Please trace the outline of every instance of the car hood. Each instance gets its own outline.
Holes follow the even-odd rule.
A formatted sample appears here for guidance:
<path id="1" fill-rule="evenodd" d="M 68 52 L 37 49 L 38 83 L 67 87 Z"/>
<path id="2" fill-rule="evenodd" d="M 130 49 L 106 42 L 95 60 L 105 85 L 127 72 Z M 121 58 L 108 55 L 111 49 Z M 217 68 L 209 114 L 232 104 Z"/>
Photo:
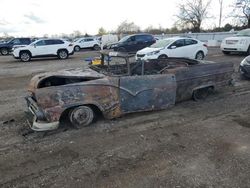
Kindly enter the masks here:
<path id="1" fill-rule="evenodd" d="M 54 77 L 63 78 L 74 78 L 85 79 L 83 78 L 90 79 L 99 79 L 105 77 L 104 75 L 97 72 L 89 68 L 85 69 L 77 68 L 79 69 L 71 69 L 63 70 L 55 72 L 50 72 L 39 74 L 33 77 L 30 82 L 28 86 L 28 91 L 33 92 L 39 87 L 39 83 L 46 79 Z"/>
<path id="2" fill-rule="evenodd" d="M 0 43 L 0 47 L 2 47 L 8 45 L 8 43 Z"/>
<path id="3" fill-rule="evenodd" d="M 146 54 L 152 52 L 158 51 L 162 49 L 163 48 L 152 48 L 149 47 L 145 48 L 137 52 L 137 54 Z"/>

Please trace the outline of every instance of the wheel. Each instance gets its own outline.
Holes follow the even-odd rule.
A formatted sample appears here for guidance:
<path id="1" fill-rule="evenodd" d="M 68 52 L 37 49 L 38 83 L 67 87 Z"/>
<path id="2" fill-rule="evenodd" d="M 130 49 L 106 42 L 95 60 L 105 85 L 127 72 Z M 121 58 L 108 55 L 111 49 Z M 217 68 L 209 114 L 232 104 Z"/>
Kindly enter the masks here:
<path id="1" fill-rule="evenodd" d="M 67 59 L 68 58 L 68 54 L 67 50 L 59 50 L 58 53 L 58 58 L 61 59 Z"/>
<path id="2" fill-rule="evenodd" d="M 75 52 L 79 52 L 80 51 L 80 47 L 79 46 L 75 46 L 74 49 Z"/>
<path id="3" fill-rule="evenodd" d="M 73 109 L 69 112 L 69 119 L 71 123 L 74 127 L 79 129 L 79 128 L 88 126 L 89 124 L 93 122 L 94 118 L 94 113 L 92 109 L 90 107 L 86 106 L 80 106 Z"/>
<path id="4" fill-rule="evenodd" d="M 213 87 L 208 87 L 199 89 L 193 91 L 193 100 L 198 101 L 203 100 L 207 98 L 209 94 L 211 94 L 213 90 Z"/>
<path id="5" fill-rule="evenodd" d="M 204 53 L 201 51 L 197 52 L 197 53 L 195 57 L 195 59 L 199 60 L 203 60 L 204 58 Z"/>
<path id="6" fill-rule="evenodd" d="M 93 49 L 97 51 L 98 50 L 100 50 L 100 46 L 99 45 L 95 45 L 94 44 Z"/>
<path id="7" fill-rule="evenodd" d="M 29 62 L 31 59 L 31 54 L 28 52 L 20 52 L 20 58 L 22 62 Z"/>
<path id="8" fill-rule="evenodd" d="M 122 47 L 120 47 L 116 50 L 119 52 L 126 52 L 126 49 Z"/>
<path id="9" fill-rule="evenodd" d="M 167 59 L 169 57 L 167 55 L 163 54 L 159 56 L 158 59 Z"/>
<path id="10" fill-rule="evenodd" d="M 1 54 L 4 55 L 8 55 L 9 53 L 7 48 L 2 48 L 1 50 Z"/>
<path id="11" fill-rule="evenodd" d="M 225 55 L 229 55 L 231 53 L 228 51 L 223 51 L 221 52 Z"/>

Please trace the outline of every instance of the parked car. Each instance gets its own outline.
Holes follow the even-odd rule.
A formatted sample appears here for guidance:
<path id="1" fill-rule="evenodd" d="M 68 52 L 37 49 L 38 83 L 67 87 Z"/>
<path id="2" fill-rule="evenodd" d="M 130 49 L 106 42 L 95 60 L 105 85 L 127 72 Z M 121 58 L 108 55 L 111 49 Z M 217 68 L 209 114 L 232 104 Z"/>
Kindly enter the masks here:
<path id="1" fill-rule="evenodd" d="M 12 50 L 13 46 L 18 45 L 18 46 L 23 45 L 21 46 L 29 45 L 32 41 L 32 39 L 30 38 L 15 38 L 8 41 L 9 42 L 0 43 L 0 53 L 3 55 L 8 55 Z"/>
<path id="2" fill-rule="evenodd" d="M 250 79 L 250 56 L 247 56 L 240 64 L 239 71 L 240 69 L 240 75 L 241 73 L 242 77 Z"/>
<path id="3" fill-rule="evenodd" d="M 72 69 L 51 73 L 46 73 L 37 75 L 31 79 L 28 89 L 30 93 L 26 98 L 28 108 L 35 117 L 31 128 L 36 131 L 44 131 L 57 129 L 61 120 L 65 118 L 69 120 L 75 127 L 79 128 L 91 124 L 98 112 L 101 112 L 104 117 L 110 119 L 116 118 L 128 113 L 146 111 L 165 109 L 171 107 L 177 102 L 189 99 L 193 97 L 196 100 L 203 99 L 210 90 L 227 85 L 231 79 L 233 71 L 233 63 L 220 63 L 210 62 L 181 58 L 172 58 L 157 60 L 134 62 L 129 62 L 129 58 L 134 56 L 115 52 L 104 52 L 102 55 L 102 63 L 99 65 L 91 65 L 86 69 Z M 113 56 L 111 61 L 110 56 Z"/>
<path id="4" fill-rule="evenodd" d="M 207 51 L 207 46 L 202 42 L 198 40 L 190 38 L 180 37 L 175 37 L 173 38 L 168 38 L 160 40 L 159 40 L 155 43 L 149 47 L 145 48 L 141 50 L 136 53 L 136 59 L 138 60 L 159 59 L 164 59 L 170 57 L 184 57 L 194 59 L 202 60 L 207 55 L 208 49 Z"/>
<path id="5" fill-rule="evenodd" d="M 67 59 L 69 55 L 73 55 L 74 51 L 72 43 L 58 39 L 41 39 L 34 42 L 27 46 L 14 49 L 13 54 L 14 58 L 19 59 L 24 62 L 28 62 L 29 61 L 33 58 L 52 57 L 56 56 L 60 59 Z"/>
<path id="6" fill-rule="evenodd" d="M 246 30 L 239 31 L 236 35 L 236 36 L 226 38 L 222 41 L 221 45 L 220 49 L 221 47 L 222 52 L 226 55 L 230 54 L 231 52 L 246 53 L 249 55 L 250 55 L 250 29 L 244 29 Z"/>
<path id="7" fill-rule="evenodd" d="M 114 51 L 125 52 L 129 52 L 134 53 L 132 52 L 137 52 L 137 51 L 149 46 L 150 46 L 157 41 L 156 40 L 151 34 L 137 34 L 133 35 L 129 35 L 122 38 L 119 42 L 108 45 L 103 47 L 103 49 L 113 49 Z"/>
<path id="8" fill-rule="evenodd" d="M 95 39 L 97 38 L 89 37 L 83 37 L 85 38 L 80 38 L 74 41 L 74 51 L 78 52 L 82 49 L 87 49 L 100 50 L 100 44 L 99 40 Z"/>

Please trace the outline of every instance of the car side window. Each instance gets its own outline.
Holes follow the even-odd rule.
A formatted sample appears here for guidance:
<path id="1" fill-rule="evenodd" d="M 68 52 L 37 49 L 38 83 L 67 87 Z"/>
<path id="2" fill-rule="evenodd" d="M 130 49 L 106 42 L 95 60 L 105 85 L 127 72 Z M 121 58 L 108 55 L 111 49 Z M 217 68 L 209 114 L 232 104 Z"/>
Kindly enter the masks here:
<path id="1" fill-rule="evenodd" d="M 175 41 L 170 47 L 171 49 L 172 46 L 176 46 L 176 48 L 179 48 L 184 46 L 184 39 L 182 39 Z"/>
<path id="2" fill-rule="evenodd" d="M 132 36 L 126 40 L 128 41 L 126 42 L 132 42 L 136 40 L 135 37 L 136 36 Z"/>
<path id="3" fill-rule="evenodd" d="M 12 44 L 21 44 L 20 40 L 18 39 L 14 39 L 12 42 Z"/>
<path id="4" fill-rule="evenodd" d="M 190 39 L 185 39 L 185 46 L 197 44 L 198 42 L 194 40 Z"/>
<path id="5" fill-rule="evenodd" d="M 95 40 L 93 39 L 89 38 L 91 39 L 85 39 L 86 42 L 89 42 Z"/>
<path id="6" fill-rule="evenodd" d="M 63 44 L 65 43 L 61 40 L 55 40 L 52 42 L 56 45 L 59 44 Z"/>
<path id="7" fill-rule="evenodd" d="M 42 41 L 38 41 L 36 44 L 36 46 L 45 46 L 46 45 L 44 40 L 40 40 Z"/>
<path id="8" fill-rule="evenodd" d="M 20 39 L 23 45 L 24 44 L 29 44 L 31 42 L 30 39 Z"/>

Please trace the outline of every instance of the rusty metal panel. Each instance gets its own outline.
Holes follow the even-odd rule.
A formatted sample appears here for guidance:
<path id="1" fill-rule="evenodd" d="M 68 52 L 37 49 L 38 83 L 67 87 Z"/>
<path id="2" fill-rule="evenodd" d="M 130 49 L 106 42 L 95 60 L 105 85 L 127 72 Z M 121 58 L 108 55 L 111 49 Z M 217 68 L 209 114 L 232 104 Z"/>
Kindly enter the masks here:
<path id="1" fill-rule="evenodd" d="M 192 66 L 190 66 L 186 69 L 181 69 L 180 71 L 176 71 L 177 91 L 177 95 L 176 100 L 179 101 L 187 100 L 191 98 L 193 93 L 193 90 L 198 87 L 203 86 L 211 85 L 215 87 L 228 85 L 229 82 L 232 78 L 233 68 L 233 64 L 231 63 L 215 63 L 211 62 L 213 63 L 200 64 Z"/>
<path id="2" fill-rule="evenodd" d="M 176 91 L 176 82 L 174 74 L 164 74 L 162 75 L 154 75 L 136 76 L 120 77 L 120 99 L 121 109 L 123 113 L 126 113 L 140 111 L 147 111 L 151 110 L 164 109 L 171 106 L 175 105 Z"/>

